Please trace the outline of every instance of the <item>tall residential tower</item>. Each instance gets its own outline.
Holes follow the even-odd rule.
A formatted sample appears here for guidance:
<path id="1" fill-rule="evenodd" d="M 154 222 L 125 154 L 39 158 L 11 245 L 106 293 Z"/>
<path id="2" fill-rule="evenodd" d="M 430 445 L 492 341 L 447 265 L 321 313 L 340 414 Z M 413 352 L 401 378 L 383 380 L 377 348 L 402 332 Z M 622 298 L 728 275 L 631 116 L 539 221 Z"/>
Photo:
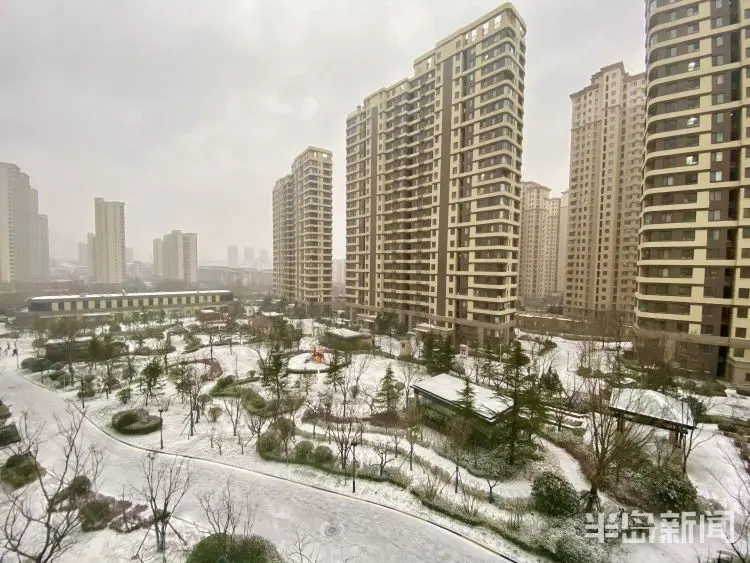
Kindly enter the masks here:
<path id="1" fill-rule="evenodd" d="M 664 350 L 687 369 L 705 370 L 741 383 L 750 382 L 750 186 L 750 2 L 746 0 L 701 0 L 677 3 L 655 0 L 647 6 L 647 69 L 648 75 L 646 139 L 636 319 L 638 328 L 669 344 Z"/>
<path id="2" fill-rule="evenodd" d="M 95 283 L 113 285 L 121 284 L 125 281 L 126 273 L 124 208 L 124 202 L 112 202 L 106 201 L 101 198 L 95 198 L 95 270 Z"/>
<path id="3" fill-rule="evenodd" d="M 302 303 L 330 303 L 332 296 L 332 152 L 314 147 L 309 147 L 294 159 L 291 173 L 279 179 L 273 190 L 273 252 L 274 292 L 279 296 Z"/>
<path id="4" fill-rule="evenodd" d="M 571 95 L 573 108 L 572 115 L 566 292 L 565 305 L 568 312 L 581 311 L 587 314 L 609 311 L 623 312 L 631 317 L 634 306 L 643 152 L 645 97 L 645 74 L 629 75 L 621 62 L 603 68 L 591 77 L 591 83 L 582 90 Z"/>
<path id="5" fill-rule="evenodd" d="M 557 292 L 558 252 L 560 229 L 560 205 L 561 201 L 559 197 L 550 197 L 551 189 L 534 182 L 521 182 L 522 199 L 521 210 L 520 243 L 519 296 L 527 307 L 535 303 L 550 297 Z"/>
<path id="6" fill-rule="evenodd" d="M 483 342 L 486 337 L 506 337 L 515 320 L 517 292 L 525 57 L 525 25 L 513 5 L 506 3 L 438 42 L 434 48 L 415 60 L 413 75 L 371 94 L 347 117 L 346 296 L 351 312 L 371 321 L 378 312 L 394 313 L 411 327 L 421 323 L 455 333 L 458 340 Z"/>

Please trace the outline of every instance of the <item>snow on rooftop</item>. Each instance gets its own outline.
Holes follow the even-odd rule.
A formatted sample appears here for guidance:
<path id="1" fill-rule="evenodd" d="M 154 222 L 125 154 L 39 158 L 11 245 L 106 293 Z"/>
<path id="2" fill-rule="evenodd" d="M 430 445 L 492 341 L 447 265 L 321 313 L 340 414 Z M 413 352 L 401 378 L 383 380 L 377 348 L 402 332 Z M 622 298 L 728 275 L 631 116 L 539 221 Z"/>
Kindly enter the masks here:
<path id="1" fill-rule="evenodd" d="M 178 297 L 196 295 L 232 294 L 232 290 L 202 290 L 198 291 L 183 291 L 161 292 L 122 293 L 90 294 L 65 294 L 31 297 L 28 301 L 51 301 L 62 300 L 85 299 L 93 300 L 100 299 L 144 298 L 149 297 Z"/>
<path id="2" fill-rule="evenodd" d="M 453 403 L 457 401 L 465 386 L 465 380 L 448 374 L 440 374 L 413 384 L 412 388 L 432 395 L 447 402 Z M 499 414 L 508 410 L 512 404 L 511 399 L 499 397 L 490 389 L 470 383 L 474 393 L 474 408 L 478 415 L 488 420 L 492 420 Z"/>
<path id="3" fill-rule="evenodd" d="M 609 407 L 634 414 L 689 426 L 693 426 L 694 422 L 692 411 L 687 403 L 678 399 L 653 390 L 624 388 L 613 389 Z"/>
<path id="4" fill-rule="evenodd" d="M 271 318 L 280 317 L 282 316 L 282 314 L 277 312 L 271 312 L 262 312 L 261 315 L 265 317 Z"/>
<path id="5" fill-rule="evenodd" d="M 327 331 L 328 333 L 341 338 L 348 339 L 370 336 L 367 334 L 363 333 L 346 328 L 332 328 Z"/>

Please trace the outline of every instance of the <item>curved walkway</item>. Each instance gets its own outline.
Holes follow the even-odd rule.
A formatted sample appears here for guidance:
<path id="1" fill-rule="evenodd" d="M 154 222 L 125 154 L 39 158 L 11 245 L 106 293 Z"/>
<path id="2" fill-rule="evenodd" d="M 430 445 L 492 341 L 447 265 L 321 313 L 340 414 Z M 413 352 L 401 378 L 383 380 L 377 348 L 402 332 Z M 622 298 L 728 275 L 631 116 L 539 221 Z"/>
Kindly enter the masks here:
<path id="1" fill-rule="evenodd" d="M 197 498 L 198 493 L 219 489 L 227 478 L 231 478 L 238 493 L 248 493 L 257 504 L 255 531 L 281 546 L 291 539 L 300 528 L 310 533 L 320 545 L 320 554 L 323 560 L 337 561 L 348 558 L 363 561 L 397 560 L 402 561 L 516 561 L 436 522 L 364 499 L 221 462 L 193 457 L 195 465 L 193 489 L 177 512 L 178 517 L 193 521 L 201 521 L 203 517 Z M 143 479 L 140 470 L 140 460 L 134 458 L 133 451 L 150 451 L 173 457 L 191 457 L 134 446 L 114 436 L 87 419 L 87 423 L 95 432 L 85 432 L 85 439 L 101 448 L 107 457 L 102 481 L 104 492 L 120 495 L 124 487 L 138 488 Z M 67 402 L 52 390 L 24 378 L 6 364 L 2 376 L 5 397 L 15 415 L 26 410 L 33 423 L 47 423 L 45 431 L 51 441 L 55 440 L 54 417 Z M 47 409 L 57 401 L 59 408 Z M 54 464 L 52 458 L 41 462 Z M 45 447 L 46 455 L 55 454 Z"/>

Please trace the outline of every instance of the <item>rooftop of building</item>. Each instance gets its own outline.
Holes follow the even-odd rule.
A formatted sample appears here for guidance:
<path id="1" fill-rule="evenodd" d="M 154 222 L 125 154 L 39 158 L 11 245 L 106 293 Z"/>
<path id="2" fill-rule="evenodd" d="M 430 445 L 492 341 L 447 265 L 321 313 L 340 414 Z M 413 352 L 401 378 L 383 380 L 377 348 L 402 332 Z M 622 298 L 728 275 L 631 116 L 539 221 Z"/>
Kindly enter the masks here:
<path id="1" fill-rule="evenodd" d="M 125 292 L 117 293 L 68 294 L 53 295 L 47 296 L 38 296 L 29 298 L 28 301 L 33 302 L 60 301 L 75 300 L 79 299 L 84 300 L 111 299 L 134 298 L 169 297 L 179 297 L 197 295 L 233 295 L 231 290 L 216 289 L 218 290 L 178 291 L 146 292 L 130 293 Z"/>

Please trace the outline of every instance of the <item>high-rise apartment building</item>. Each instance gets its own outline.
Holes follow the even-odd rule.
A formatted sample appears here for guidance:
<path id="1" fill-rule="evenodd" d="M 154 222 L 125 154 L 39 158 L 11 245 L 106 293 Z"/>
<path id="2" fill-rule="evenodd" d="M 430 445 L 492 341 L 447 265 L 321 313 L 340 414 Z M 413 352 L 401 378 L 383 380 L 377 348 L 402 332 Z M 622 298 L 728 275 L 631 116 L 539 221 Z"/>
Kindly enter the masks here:
<path id="1" fill-rule="evenodd" d="M 163 242 L 161 238 L 155 238 L 152 243 L 153 265 L 153 277 L 161 277 L 164 275 L 163 262 Z"/>
<path id="2" fill-rule="evenodd" d="M 513 5 L 507 3 L 439 41 L 433 49 L 416 59 L 412 76 L 373 93 L 347 117 L 346 297 L 351 310 L 369 320 L 381 310 L 392 313 L 411 326 L 422 323 L 454 332 L 458 340 L 484 342 L 485 337 L 506 337 L 514 322 L 517 296 L 523 113 L 525 69 L 525 25 Z"/>
<path id="3" fill-rule="evenodd" d="M 257 268 L 257 263 L 255 255 L 255 249 L 252 247 L 244 247 L 244 265 L 249 268 Z"/>
<path id="4" fill-rule="evenodd" d="M 525 305 L 531 305 L 535 301 L 550 297 L 556 293 L 557 285 L 560 206 L 560 197 L 550 198 L 551 189 L 534 182 L 521 182 L 522 201 L 521 205 L 520 238 L 519 295 Z"/>
<path id="5" fill-rule="evenodd" d="M 95 283 L 96 275 L 96 236 L 92 233 L 88 233 L 86 247 L 87 245 L 87 280 L 91 283 Z"/>
<path id="6" fill-rule="evenodd" d="M 645 74 L 629 75 L 621 62 L 603 68 L 591 77 L 591 84 L 571 95 L 572 107 L 567 274 L 565 309 L 595 313 L 601 311 L 617 311 L 631 314 L 634 308 L 643 151 L 645 99 Z"/>
<path id="7" fill-rule="evenodd" d="M 557 260 L 557 274 L 555 284 L 555 293 L 562 295 L 565 293 L 567 273 L 568 238 L 569 220 L 569 192 L 565 191 L 561 193 L 559 208 L 558 235 Z"/>
<path id="8" fill-rule="evenodd" d="M 647 5 L 647 68 L 648 76 L 646 137 L 636 318 L 637 328 L 674 344 L 666 347 L 686 369 L 709 371 L 741 383 L 750 381 L 750 201 L 750 23 L 750 3 L 746 0 L 699 0 L 691 3 L 654 0 Z"/>
<path id="9" fill-rule="evenodd" d="M 101 284 L 122 284 L 125 280 L 126 273 L 124 203 L 106 201 L 101 198 L 95 198 L 95 282 Z"/>
<path id="10" fill-rule="evenodd" d="M 17 165 L 10 163 L 0 163 L 0 282 L 29 282 L 35 280 L 46 279 L 49 271 L 49 243 L 47 229 L 42 229 L 40 216 L 38 212 L 38 191 L 30 187 L 29 176 L 21 171 Z"/>
<path id="11" fill-rule="evenodd" d="M 237 246 L 232 245 L 227 247 L 227 263 L 230 268 L 237 268 L 239 265 L 239 251 Z"/>
<path id="12" fill-rule="evenodd" d="M 279 179 L 273 190 L 273 252 L 274 290 L 277 295 L 299 302 L 310 303 L 330 303 L 332 294 L 332 151 L 315 147 L 308 147 L 293 160 L 291 173 Z"/>
<path id="13" fill-rule="evenodd" d="M 345 285 L 346 281 L 346 259 L 333 259 L 333 272 L 332 276 L 333 280 L 333 284 L 341 286 Z"/>
<path id="14" fill-rule="evenodd" d="M 38 280 L 48 280 L 50 276 L 49 238 L 48 216 L 40 213 L 37 217 L 37 238 L 36 243 L 38 246 L 38 254 L 37 258 L 38 268 Z"/>
<path id="15" fill-rule="evenodd" d="M 161 276 L 168 280 L 183 281 L 190 283 L 197 283 L 198 277 L 197 252 L 197 233 L 184 233 L 179 230 L 174 230 L 160 239 L 155 239 L 154 244 L 154 253 L 159 252 L 158 260 L 161 270 Z M 160 240 L 158 246 L 155 240 Z"/>

